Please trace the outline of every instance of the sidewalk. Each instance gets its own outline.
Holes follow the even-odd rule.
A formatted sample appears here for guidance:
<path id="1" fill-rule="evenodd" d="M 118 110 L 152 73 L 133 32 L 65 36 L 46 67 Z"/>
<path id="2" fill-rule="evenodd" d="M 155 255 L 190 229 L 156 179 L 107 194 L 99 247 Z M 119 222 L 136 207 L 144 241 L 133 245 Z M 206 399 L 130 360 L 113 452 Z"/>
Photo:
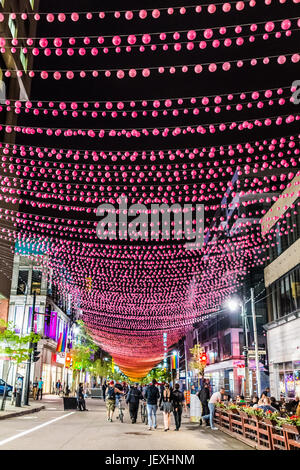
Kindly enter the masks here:
<path id="1" fill-rule="evenodd" d="M 17 407 L 13 405 L 11 405 L 11 398 L 8 397 L 5 404 L 5 411 L 0 411 L 0 420 L 16 417 L 33 413 L 40 411 L 43 409 L 45 409 L 45 405 L 40 402 L 42 401 L 38 401 L 31 399 L 29 400 L 30 404 L 29 406 L 25 406 Z M 1 401 L 2 397 L 1 397 L 0 402 L 1 404 Z"/>

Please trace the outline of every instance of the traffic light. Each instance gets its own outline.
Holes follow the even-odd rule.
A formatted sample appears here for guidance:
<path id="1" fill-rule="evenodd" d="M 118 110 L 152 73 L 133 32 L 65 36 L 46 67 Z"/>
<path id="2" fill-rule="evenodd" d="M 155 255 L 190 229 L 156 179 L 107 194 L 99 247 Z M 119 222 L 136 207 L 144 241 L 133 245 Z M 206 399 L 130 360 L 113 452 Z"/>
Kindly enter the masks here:
<path id="1" fill-rule="evenodd" d="M 34 343 L 33 350 L 32 358 L 32 362 L 34 362 L 34 363 L 39 361 L 41 352 L 37 350 L 37 343 Z"/>
<path id="2" fill-rule="evenodd" d="M 206 364 L 207 362 L 207 355 L 205 352 L 201 354 L 200 359 L 201 363 Z"/>
<path id="3" fill-rule="evenodd" d="M 65 366 L 66 368 L 70 368 L 71 364 L 71 354 L 69 353 L 66 354 L 65 362 Z"/>

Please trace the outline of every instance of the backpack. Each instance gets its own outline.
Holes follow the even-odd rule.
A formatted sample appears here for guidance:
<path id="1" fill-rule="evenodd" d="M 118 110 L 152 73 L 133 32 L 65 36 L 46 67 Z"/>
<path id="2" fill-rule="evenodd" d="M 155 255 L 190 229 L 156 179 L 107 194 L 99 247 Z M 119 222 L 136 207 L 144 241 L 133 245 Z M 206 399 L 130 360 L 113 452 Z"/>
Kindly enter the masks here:
<path id="1" fill-rule="evenodd" d="M 107 393 L 107 398 L 113 400 L 115 400 L 115 392 L 114 387 L 109 387 Z"/>

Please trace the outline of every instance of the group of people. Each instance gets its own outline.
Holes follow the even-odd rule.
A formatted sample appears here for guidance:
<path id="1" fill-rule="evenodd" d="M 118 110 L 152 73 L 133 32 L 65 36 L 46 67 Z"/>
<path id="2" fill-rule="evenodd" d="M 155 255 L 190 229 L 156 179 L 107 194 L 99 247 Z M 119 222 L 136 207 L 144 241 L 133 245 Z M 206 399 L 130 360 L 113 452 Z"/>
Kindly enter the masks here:
<path id="1" fill-rule="evenodd" d="M 157 385 L 157 381 L 153 379 L 152 383 L 145 387 L 141 387 L 137 382 L 129 388 L 123 386 L 118 382 L 110 381 L 105 390 L 104 398 L 106 402 L 107 412 L 107 420 L 112 422 L 113 415 L 116 407 L 119 403 L 120 397 L 126 397 L 126 402 L 129 406 L 129 412 L 132 423 L 136 423 L 140 400 L 146 400 L 148 422 L 148 429 L 151 430 L 157 429 L 157 413 L 158 405 L 163 412 L 164 420 L 164 428 L 165 432 L 170 430 L 171 414 L 173 413 L 175 424 L 175 431 L 178 431 L 181 425 L 181 419 L 184 400 L 184 395 L 179 389 L 179 384 L 175 384 L 173 390 L 169 384 L 165 384 L 159 389 Z"/>
<path id="2" fill-rule="evenodd" d="M 42 400 L 43 392 L 43 387 L 44 383 L 42 378 L 41 376 L 39 380 L 37 379 L 39 378 L 35 377 L 35 380 L 32 385 L 33 398 L 34 400 L 38 400 L 38 399 Z"/>

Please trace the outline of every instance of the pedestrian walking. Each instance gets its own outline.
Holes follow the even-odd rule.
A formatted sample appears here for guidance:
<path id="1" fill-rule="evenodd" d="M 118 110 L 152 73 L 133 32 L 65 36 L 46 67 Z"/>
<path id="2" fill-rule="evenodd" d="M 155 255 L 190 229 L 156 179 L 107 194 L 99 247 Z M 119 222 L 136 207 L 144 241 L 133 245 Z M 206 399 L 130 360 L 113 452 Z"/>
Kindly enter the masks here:
<path id="1" fill-rule="evenodd" d="M 102 386 L 103 399 L 105 402 L 105 398 L 107 386 L 106 382 L 105 380 Z"/>
<path id="2" fill-rule="evenodd" d="M 116 405 L 117 407 L 119 403 L 119 399 L 121 395 L 124 395 L 124 389 L 123 385 L 118 381 L 120 380 L 116 380 L 115 388 L 119 390 L 116 394 Z"/>
<path id="3" fill-rule="evenodd" d="M 180 388 L 178 383 L 174 384 L 174 389 L 171 393 L 171 401 L 173 408 L 173 413 L 175 421 L 175 425 L 176 427 L 175 431 L 178 431 L 181 425 L 181 421 L 183 405 L 185 401 L 184 395 L 182 391 L 178 390 Z"/>
<path id="4" fill-rule="evenodd" d="M 171 392 L 170 387 L 168 383 L 166 383 L 162 392 L 160 399 L 159 405 L 162 411 L 163 411 L 164 421 L 164 430 L 165 432 L 169 430 L 170 428 L 170 424 L 171 412 L 173 411 L 173 407 L 171 401 Z"/>
<path id="5" fill-rule="evenodd" d="M 108 386 L 106 392 L 106 399 L 107 417 L 107 421 L 112 422 L 112 420 L 116 405 L 116 395 L 122 393 L 120 394 L 124 394 L 123 390 L 122 392 L 115 386 L 114 381 L 111 381 Z"/>
<path id="6" fill-rule="evenodd" d="M 152 384 L 149 385 L 146 390 L 145 394 L 145 398 L 147 401 L 147 410 L 149 430 L 153 429 L 152 428 L 152 426 L 155 430 L 157 427 L 157 421 L 156 417 L 157 409 L 157 403 L 160 397 L 159 391 L 157 387 L 156 386 L 157 381 L 153 378 Z"/>
<path id="7" fill-rule="evenodd" d="M 209 414 L 202 416 L 202 420 L 210 420 L 210 426 L 212 430 L 217 430 L 217 429 L 214 425 L 213 419 L 214 419 L 215 408 L 216 404 L 217 403 L 222 401 L 222 395 L 224 395 L 225 391 L 226 390 L 222 387 L 219 392 L 217 392 L 213 393 L 209 401 L 208 406 L 209 410 Z"/>
<path id="8" fill-rule="evenodd" d="M 134 386 L 130 387 L 130 389 L 127 395 L 126 402 L 129 406 L 129 411 L 132 424 L 136 423 L 138 413 L 139 405 L 139 401 L 143 399 L 142 393 L 141 392 L 138 387 L 139 383 L 135 383 Z"/>
<path id="9" fill-rule="evenodd" d="M 59 379 L 56 383 L 56 395 L 60 395 L 61 387 L 61 383 Z"/>
<path id="10" fill-rule="evenodd" d="M 36 400 L 38 388 L 38 380 L 36 376 L 35 379 L 33 383 L 33 399 Z"/>
<path id="11" fill-rule="evenodd" d="M 77 397 L 78 407 L 79 411 L 88 411 L 86 408 L 86 404 L 84 396 L 84 392 L 83 383 L 79 383 L 79 385 L 77 391 Z"/>
<path id="12" fill-rule="evenodd" d="M 42 376 L 38 382 L 37 396 L 36 399 L 37 401 L 39 398 L 40 395 L 40 400 L 42 400 L 43 391 L 43 387 L 44 381 L 43 383 Z"/>
<path id="13" fill-rule="evenodd" d="M 208 401 L 210 397 L 210 393 L 208 384 L 205 381 L 198 395 L 200 401 L 202 406 L 202 416 L 208 415 L 209 414 Z M 207 420 L 206 422 L 206 426 L 208 426 Z"/>

